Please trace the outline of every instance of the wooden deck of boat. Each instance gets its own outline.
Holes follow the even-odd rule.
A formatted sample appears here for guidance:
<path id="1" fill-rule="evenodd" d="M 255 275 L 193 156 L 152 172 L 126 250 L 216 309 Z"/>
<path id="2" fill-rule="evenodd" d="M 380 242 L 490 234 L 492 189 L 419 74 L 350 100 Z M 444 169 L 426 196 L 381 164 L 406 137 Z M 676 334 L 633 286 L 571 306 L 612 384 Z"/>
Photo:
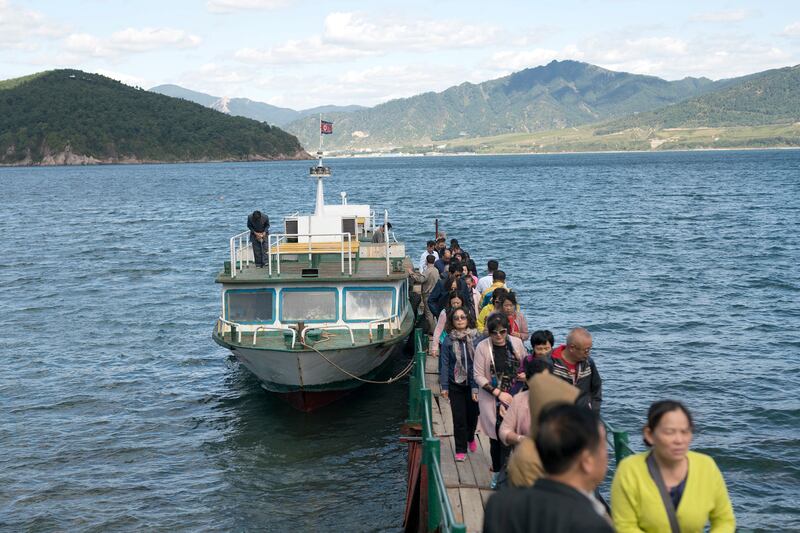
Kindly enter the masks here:
<path id="1" fill-rule="evenodd" d="M 491 464 L 488 437 L 479 430 L 476 436 L 478 443 L 478 450 L 474 453 L 468 453 L 466 462 L 455 462 L 452 412 L 449 402 L 440 396 L 438 365 L 438 359 L 427 355 L 425 374 L 426 387 L 431 389 L 433 398 L 432 407 L 432 418 L 434 434 L 440 439 L 440 453 L 441 471 L 453 509 L 456 520 L 465 524 L 468 532 L 481 532 L 483 526 L 484 506 L 493 492 L 490 488 L 491 478 Z"/>
<path id="2" fill-rule="evenodd" d="M 228 283 L 280 282 L 300 280 L 309 281 L 320 280 L 324 281 L 359 280 L 372 280 L 386 278 L 386 263 L 385 259 L 362 258 L 357 261 L 354 257 L 352 264 L 352 275 L 350 275 L 347 261 L 345 261 L 343 274 L 340 261 L 323 261 L 318 264 L 318 276 L 309 278 L 302 276 L 302 270 L 310 267 L 307 260 L 281 261 L 281 274 L 277 273 L 277 268 L 273 263 L 272 276 L 269 276 L 269 268 L 260 268 L 251 263 L 238 272 L 234 279 L 222 272 L 216 280 Z M 406 266 L 412 265 L 407 257 L 403 262 L 402 271 L 392 271 L 389 277 L 393 279 L 403 279 L 407 277 Z"/>

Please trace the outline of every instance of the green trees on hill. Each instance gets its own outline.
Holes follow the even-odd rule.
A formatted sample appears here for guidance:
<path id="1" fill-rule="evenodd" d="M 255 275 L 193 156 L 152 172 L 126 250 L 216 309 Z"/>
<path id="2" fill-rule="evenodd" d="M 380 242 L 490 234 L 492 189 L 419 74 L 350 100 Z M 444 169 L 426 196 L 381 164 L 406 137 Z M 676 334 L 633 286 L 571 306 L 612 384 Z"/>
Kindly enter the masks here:
<path id="1" fill-rule="evenodd" d="M 136 89 L 102 76 L 75 70 L 56 70 L 23 79 L 0 82 L 0 164 L 40 163 L 45 157 L 65 151 L 102 160 L 117 160 L 163 161 L 277 159 L 306 156 L 296 138 L 280 129 L 249 119 L 229 116 L 190 102 Z"/>

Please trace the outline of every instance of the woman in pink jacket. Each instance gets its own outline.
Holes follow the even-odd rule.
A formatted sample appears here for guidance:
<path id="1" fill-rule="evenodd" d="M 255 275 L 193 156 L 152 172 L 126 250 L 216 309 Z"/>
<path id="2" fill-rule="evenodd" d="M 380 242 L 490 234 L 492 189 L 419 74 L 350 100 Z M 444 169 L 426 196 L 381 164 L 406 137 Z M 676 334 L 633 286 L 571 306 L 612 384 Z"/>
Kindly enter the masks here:
<path id="1" fill-rule="evenodd" d="M 497 479 L 502 467 L 505 454 L 498 436 L 498 429 L 512 399 L 511 391 L 518 380 L 524 381 L 524 373 L 518 373 L 517 369 L 526 353 L 525 347 L 520 339 L 509 335 L 509 321 L 503 313 L 492 313 L 487 320 L 486 327 L 489 337 L 480 342 L 475 349 L 474 368 L 474 380 L 479 389 L 478 398 L 480 414 L 479 421 L 483 432 L 489 437 L 493 476 L 492 481 L 492 489 L 496 486 Z"/>

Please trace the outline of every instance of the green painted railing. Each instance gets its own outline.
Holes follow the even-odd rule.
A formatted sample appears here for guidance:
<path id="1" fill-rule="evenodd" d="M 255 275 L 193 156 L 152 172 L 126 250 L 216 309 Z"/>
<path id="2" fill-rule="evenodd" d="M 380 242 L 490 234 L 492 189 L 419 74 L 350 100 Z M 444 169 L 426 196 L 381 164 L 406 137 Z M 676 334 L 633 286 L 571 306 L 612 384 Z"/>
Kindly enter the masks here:
<path id="1" fill-rule="evenodd" d="M 409 417 L 406 423 L 420 426 L 422 431 L 422 464 L 426 466 L 428 474 L 428 531 L 438 530 L 444 533 L 466 533 L 466 525 L 456 522 L 452 508 L 442 476 L 440 464 L 440 440 L 433 434 L 432 421 L 432 391 L 426 387 L 425 376 L 425 367 L 428 339 L 421 329 L 416 329 L 414 333 L 415 337 L 414 371 L 409 376 Z M 616 464 L 627 456 L 636 453 L 629 445 L 629 436 L 627 432 L 616 430 L 603 419 L 609 443 L 613 448 Z"/>
<path id="2" fill-rule="evenodd" d="M 432 531 L 438 530 L 443 533 L 466 533 L 466 526 L 462 523 L 457 523 L 442 475 L 440 463 L 440 441 L 434 434 L 432 424 L 432 392 L 425 384 L 425 365 L 428 339 L 421 329 L 415 329 L 415 366 L 409 380 L 409 416 L 408 423 L 420 425 L 422 432 L 422 462 L 428 473 L 427 493 L 428 509 L 428 517 L 427 530 Z"/>

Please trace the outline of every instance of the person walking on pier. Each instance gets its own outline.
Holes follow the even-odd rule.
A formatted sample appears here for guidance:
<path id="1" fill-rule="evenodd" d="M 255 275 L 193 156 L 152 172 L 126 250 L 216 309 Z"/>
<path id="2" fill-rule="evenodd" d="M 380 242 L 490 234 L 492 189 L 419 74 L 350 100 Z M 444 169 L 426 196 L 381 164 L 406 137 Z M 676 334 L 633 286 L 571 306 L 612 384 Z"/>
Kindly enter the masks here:
<path id="1" fill-rule="evenodd" d="M 476 383 L 480 388 L 478 396 L 479 401 L 480 421 L 482 431 L 490 438 L 490 452 L 492 463 L 492 488 L 495 488 L 506 455 L 498 435 L 498 429 L 512 400 L 511 391 L 517 381 L 517 369 L 523 357 L 527 353 L 521 339 L 508 335 L 509 325 L 507 317 L 500 313 L 494 313 L 487 319 L 487 330 L 490 335 L 476 346 L 474 370 Z"/>
<path id="2" fill-rule="evenodd" d="M 422 254 L 420 258 L 419 265 L 419 272 L 421 273 L 425 271 L 428 267 L 427 257 L 430 255 L 434 255 L 434 262 L 439 256 L 435 249 L 435 241 L 428 239 L 426 249 Z M 430 266 L 433 266 L 433 263 L 430 263 Z"/>
<path id="3" fill-rule="evenodd" d="M 268 216 L 262 214 L 259 210 L 255 210 L 252 214 L 248 216 L 247 225 L 250 232 L 250 241 L 252 244 L 255 264 L 259 267 L 264 267 L 265 259 L 267 255 L 267 237 L 270 225 Z"/>
<path id="4" fill-rule="evenodd" d="M 497 260 L 492 259 L 488 261 L 487 266 L 488 274 L 480 278 L 476 287 L 479 293 L 482 293 L 486 290 L 492 285 L 493 281 L 493 273 L 499 269 L 499 264 Z"/>
<path id="5" fill-rule="evenodd" d="M 455 307 L 448 314 L 446 328 L 448 334 L 443 343 L 440 360 L 440 374 L 441 396 L 449 401 L 452 409 L 456 461 L 465 461 L 468 448 L 471 453 L 476 451 L 475 433 L 478 417 L 478 390 L 474 380 L 474 344 L 477 334 L 474 317 L 461 307 Z"/>
<path id="6" fill-rule="evenodd" d="M 428 299 L 440 280 L 438 271 L 433 265 L 435 260 L 433 255 L 428 255 L 426 259 L 427 269 L 420 272 L 412 272 L 410 265 L 407 270 L 411 278 L 416 282 L 421 284 L 421 298 L 423 310 L 424 322 L 426 325 L 425 332 L 431 334 L 434 330 L 436 324 L 436 320 L 428 304 Z"/>
<path id="7" fill-rule="evenodd" d="M 593 345 L 591 333 L 584 328 L 578 327 L 571 330 L 566 337 L 566 343 L 554 349 L 551 355 L 551 361 L 554 375 L 570 383 L 581 390 L 581 395 L 575 405 L 590 407 L 599 416 L 602 400 L 602 380 L 594 362 L 590 356 Z"/>
<path id="8" fill-rule="evenodd" d="M 500 270 L 493 271 L 493 282 L 491 286 L 482 292 L 480 306 L 484 307 L 492 301 L 492 294 L 496 288 L 504 288 L 509 289 L 506 285 L 506 275 L 504 271 Z"/>
<path id="9" fill-rule="evenodd" d="M 669 400 L 654 402 L 650 407 L 644 432 L 644 440 L 650 451 L 627 457 L 618 465 L 611 487 L 611 505 L 614 524 L 618 533 L 654 533 L 658 532 L 703 531 L 709 523 L 711 533 L 734 533 L 736 522 L 724 479 L 714 460 L 710 456 L 689 450 L 694 429 L 691 413 L 681 402 Z"/>
<path id="10" fill-rule="evenodd" d="M 559 533 L 613 533 L 613 528 L 604 506 L 593 494 L 606 475 L 608 464 L 608 454 L 605 430 L 597 415 L 585 408 L 567 404 L 551 404 L 541 413 L 536 433 L 535 446 L 547 476 L 537 480 L 531 488 L 516 488 L 500 491 L 491 496 L 486 506 L 483 533 L 519 533 L 536 532 Z"/>

